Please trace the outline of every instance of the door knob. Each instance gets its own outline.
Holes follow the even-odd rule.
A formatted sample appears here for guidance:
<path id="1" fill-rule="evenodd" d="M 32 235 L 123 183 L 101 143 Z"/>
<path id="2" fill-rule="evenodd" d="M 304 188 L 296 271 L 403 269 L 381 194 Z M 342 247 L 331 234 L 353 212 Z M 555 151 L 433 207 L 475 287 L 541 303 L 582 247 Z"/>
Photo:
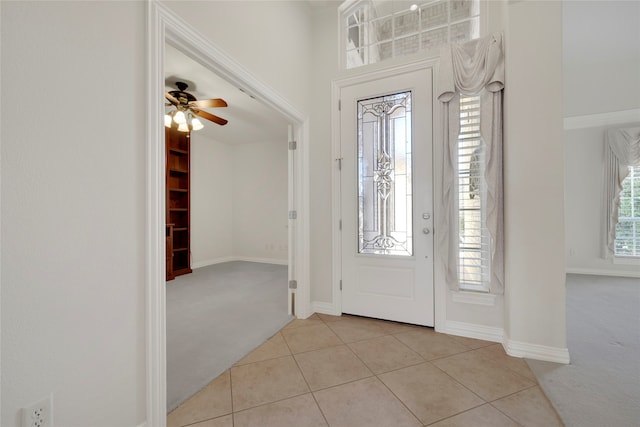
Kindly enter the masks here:
<path id="1" fill-rule="evenodd" d="M 422 230 L 424 234 L 429 234 L 430 232 L 430 230 L 429 229 L 425 227 L 426 228 L 422 228 L 424 229 Z"/>

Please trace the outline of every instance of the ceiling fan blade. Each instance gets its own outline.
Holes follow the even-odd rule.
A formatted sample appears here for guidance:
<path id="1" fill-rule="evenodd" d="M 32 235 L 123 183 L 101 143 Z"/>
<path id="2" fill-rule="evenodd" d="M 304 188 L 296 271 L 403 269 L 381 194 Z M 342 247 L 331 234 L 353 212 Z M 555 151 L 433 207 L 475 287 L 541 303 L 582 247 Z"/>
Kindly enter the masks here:
<path id="1" fill-rule="evenodd" d="M 210 108 L 223 107 L 227 107 L 227 103 L 222 99 L 219 98 L 217 99 L 202 100 L 190 101 L 188 105 L 192 106 L 200 108 Z"/>
<path id="2" fill-rule="evenodd" d="M 180 104 L 179 100 L 177 99 L 169 93 L 167 92 L 165 95 L 166 99 L 170 101 L 174 106 L 176 106 Z"/>
<path id="3" fill-rule="evenodd" d="M 224 125 L 228 123 L 228 121 L 227 120 L 214 115 L 204 111 L 194 108 L 190 110 L 195 114 L 203 118 L 211 121 L 220 125 Z"/>

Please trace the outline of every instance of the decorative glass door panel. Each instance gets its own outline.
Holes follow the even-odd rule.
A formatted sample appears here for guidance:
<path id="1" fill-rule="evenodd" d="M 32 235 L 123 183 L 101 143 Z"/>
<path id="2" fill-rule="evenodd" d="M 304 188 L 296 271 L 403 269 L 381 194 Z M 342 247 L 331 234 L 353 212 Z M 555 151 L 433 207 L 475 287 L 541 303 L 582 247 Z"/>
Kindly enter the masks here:
<path id="1" fill-rule="evenodd" d="M 340 157 L 339 179 L 340 185 L 340 230 L 341 308 L 343 313 L 429 326 L 434 326 L 433 245 L 433 220 L 432 153 L 433 125 L 432 67 L 418 67 L 414 66 L 347 80 L 340 87 L 341 107 L 339 111 Z"/>
<path id="2" fill-rule="evenodd" d="M 378 254 L 408 256 L 413 256 L 412 219 L 412 168 L 411 91 L 357 101 L 357 117 L 358 141 L 357 146 L 358 168 L 358 252 L 362 254 Z"/>

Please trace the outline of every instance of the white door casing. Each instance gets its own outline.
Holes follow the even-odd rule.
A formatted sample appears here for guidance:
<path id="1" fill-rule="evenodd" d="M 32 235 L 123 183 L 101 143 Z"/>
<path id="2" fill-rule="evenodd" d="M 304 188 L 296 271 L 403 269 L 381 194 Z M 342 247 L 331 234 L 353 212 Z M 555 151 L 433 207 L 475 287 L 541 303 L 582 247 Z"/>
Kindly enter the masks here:
<path id="1" fill-rule="evenodd" d="M 147 2 L 147 112 L 147 168 L 146 213 L 147 222 L 146 239 L 146 349 L 146 425 L 161 427 L 166 426 L 166 385 L 165 274 L 164 255 L 165 245 L 164 226 L 165 222 L 164 177 L 164 126 L 162 119 L 164 112 L 164 44 L 169 43 L 185 54 L 228 81 L 246 89 L 262 102 L 281 113 L 292 122 L 292 136 L 297 142 L 297 149 L 290 152 L 289 177 L 289 208 L 296 211 L 295 225 L 295 230 L 290 234 L 289 266 L 294 266 L 297 288 L 289 291 L 296 294 L 296 315 L 302 319 L 311 315 L 309 268 L 309 221 L 308 217 L 309 193 L 309 162 L 307 144 L 310 120 L 278 93 L 257 79 L 236 61 L 199 33 L 166 6 L 156 0 Z"/>
<path id="2" fill-rule="evenodd" d="M 340 217 L 342 227 L 340 237 L 342 296 L 342 312 L 434 327 L 433 246 L 433 92 L 432 88 L 433 70 L 427 66 L 378 78 L 341 85 L 339 89 L 340 109 L 339 117 L 340 161 Z M 406 135 L 412 142 L 408 151 L 412 158 L 407 164 L 411 177 L 403 175 L 403 158 L 393 159 L 392 152 L 389 170 L 377 163 L 387 158 L 380 155 L 380 147 L 385 144 L 378 141 L 378 147 L 368 151 L 369 166 L 364 165 L 365 161 L 358 158 L 358 100 L 361 113 L 369 108 L 398 103 L 410 104 L 410 117 L 406 119 L 383 119 L 383 115 L 369 114 L 369 119 L 380 120 L 371 125 L 382 135 L 386 133 L 383 129 L 400 129 L 389 122 L 400 123 L 404 120 L 412 122 Z M 406 182 L 407 194 L 413 194 L 405 216 L 401 197 L 396 197 L 396 189 L 381 195 L 385 180 L 393 186 L 398 182 Z M 369 178 L 362 185 L 370 189 L 369 196 L 363 195 L 358 185 L 360 167 Z M 398 95 L 396 101 L 388 97 L 383 100 L 363 101 L 399 93 L 410 93 L 410 96 Z M 370 212 L 362 214 L 358 205 L 368 205 Z M 394 215 L 402 219 L 399 223 L 385 219 Z M 395 105 L 394 111 L 407 111 L 406 107 Z M 396 233 L 394 227 L 407 230 L 407 234 Z M 378 231 L 366 231 L 374 223 Z M 396 133 L 404 143 L 402 131 Z M 371 133 L 362 128 L 361 134 Z"/>

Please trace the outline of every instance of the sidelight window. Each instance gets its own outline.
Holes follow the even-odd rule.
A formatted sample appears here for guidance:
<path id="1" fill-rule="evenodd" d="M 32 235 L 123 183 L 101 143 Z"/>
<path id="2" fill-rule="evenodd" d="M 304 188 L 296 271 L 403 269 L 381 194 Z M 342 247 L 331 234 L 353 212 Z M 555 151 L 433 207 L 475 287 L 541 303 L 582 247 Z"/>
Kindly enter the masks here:
<path id="1" fill-rule="evenodd" d="M 485 146 L 480 133 L 480 97 L 460 95 L 460 129 L 458 140 L 458 218 L 459 243 L 458 250 L 459 284 L 460 289 L 480 291 L 487 291 L 490 278 L 490 237 L 486 222 L 486 196 L 487 186 L 484 176 L 485 154 Z"/>

